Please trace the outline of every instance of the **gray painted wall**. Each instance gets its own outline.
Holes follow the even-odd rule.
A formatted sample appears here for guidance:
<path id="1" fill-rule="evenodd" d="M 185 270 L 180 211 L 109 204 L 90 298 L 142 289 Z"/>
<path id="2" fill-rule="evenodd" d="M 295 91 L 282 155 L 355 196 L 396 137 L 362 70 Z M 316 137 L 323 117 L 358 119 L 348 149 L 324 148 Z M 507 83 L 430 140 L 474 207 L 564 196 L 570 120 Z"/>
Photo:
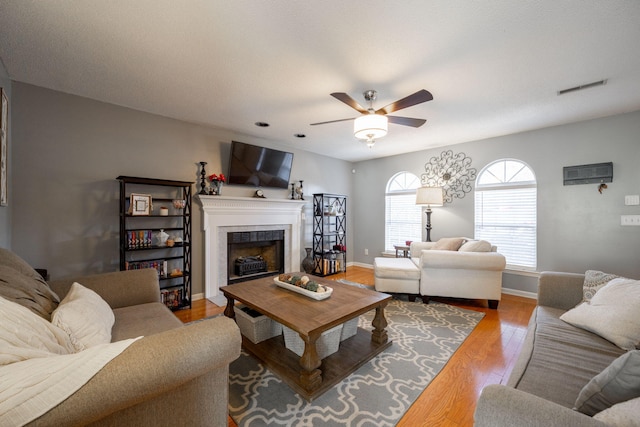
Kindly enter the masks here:
<path id="1" fill-rule="evenodd" d="M 8 192 L 8 206 L 0 206 L 0 247 L 11 249 L 11 237 L 12 233 L 11 226 L 11 211 L 13 202 L 12 197 L 11 185 L 12 181 L 12 164 L 11 160 L 12 152 L 12 126 L 11 122 L 12 114 L 12 83 L 0 58 L 0 85 L 6 93 L 9 101 L 9 114 L 8 137 L 8 160 L 8 179 L 9 183 Z"/>
<path id="2" fill-rule="evenodd" d="M 349 196 L 348 261 L 369 264 L 382 252 L 384 243 L 384 191 L 387 180 L 398 171 L 406 170 L 420 176 L 427 161 L 445 149 L 434 149 L 353 164 L 284 146 L 278 146 L 267 140 L 183 122 L 20 83 L 14 82 L 11 95 L 12 187 L 9 212 L 0 212 L 0 225 L 6 244 L 33 265 L 49 269 L 53 278 L 114 270 L 118 268 L 117 175 L 127 175 L 198 181 L 197 161 L 208 161 L 207 172 L 226 172 L 231 139 L 293 151 L 295 156 L 292 179 L 303 179 L 308 201 L 302 246 L 311 245 L 311 194 L 317 192 L 341 193 Z M 620 214 L 640 214 L 640 207 L 624 206 L 624 194 L 640 194 L 638 135 L 640 131 L 640 111 L 627 114 L 462 144 L 445 148 L 465 153 L 473 159 L 473 167 L 479 170 L 492 161 L 501 158 L 517 158 L 529 164 L 536 173 L 538 181 L 538 271 L 553 270 L 582 272 L 588 269 L 597 269 L 640 278 L 637 255 L 640 251 L 640 227 L 620 227 Z M 432 238 L 473 234 L 473 197 L 472 193 L 443 208 L 434 209 Z M 596 185 L 562 186 L 562 166 L 606 162 L 614 162 L 614 181 L 603 194 L 597 193 Z M 198 204 L 194 202 L 194 293 L 202 292 L 203 275 L 202 260 L 201 217 Z M 505 274 L 504 287 L 535 293 L 535 278 Z M 225 195 L 251 196 L 254 189 L 225 185 Z M 287 198 L 287 191 L 266 189 L 267 197 Z"/>
<path id="3" fill-rule="evenodd" d="M 426 162 L 446 149 L 452 149 L 454 153 L 463 152 L 473 159 L 472 166 L 479 171 L 490 162 L 502 158 L 515 158 L 526 162 L 536 172 L 538 188 L 538 271 L 550 270 L 580 272 L 591 268 L 633 277 L 640 277 L 640 227 L 621 227 L 620 214 L 640 214 L 640 206 L 624 206 L 624 195 L 640 194 L 640 111 L 631 113 L 462 144 L 357 163 L 355 167 L 353 207 L 357 220 L 354 225 L 354 261 L 369 264 L 384 250 L 384 191 L 388 179 L 399 171 L 405 170 L 420 176 Z M 448 236 L 473 236 L 474 197 L 471 193 L 442 208 L 435 208 L 432 217 L 432 240 Z M 598 194 L 597 185 L 562 186 L 562 166 L 609 162 L 614 163 L 614 180 L 602 194 Z M 535 292 L 535 279 L 521 276 L 505 275 L 505 287 L 531 292 Z M 369 250 L 369 256 L 364 255 L 365 248 Z"/>
<path id="4" fill-rule="evenodd" d="M 118 206 L 119 188 L 115 178 L 120 175 L 138 176 L 199 182 L 197 162 L 207 161 L 207 173 L 227 173 L 230 142 L 235 140 L 287 150 L 295 153 L 291 179 L 303 179 L 308 202 L 302 246 L 311 246 L 311 194 L 315 192 L 334 192 L 350 196 L 352 163 L 313 154 L 289 147 L 279 147 L 261 139 L 166 118 L 17 82 L 13 82 L 13 136 L 14 140 L 13 161 L 13 250 L 34 266 L 48 269 L 53 279 L 84 274 L 113 271 L 119 268 L 118 239 Z M 203 261 L 202 218 L 199 204 L 194 200 L 193 221 L 193 293 L 203 293 Z M 226 185 L 223 195 L 252 197 L 254 188 Z M 287 190 L 264 189 L 268 198 L 288 198 Z M 194 194 L 200 186 L 194 185 Z M 349 248 L 353 240 L 350 234 Z"/>

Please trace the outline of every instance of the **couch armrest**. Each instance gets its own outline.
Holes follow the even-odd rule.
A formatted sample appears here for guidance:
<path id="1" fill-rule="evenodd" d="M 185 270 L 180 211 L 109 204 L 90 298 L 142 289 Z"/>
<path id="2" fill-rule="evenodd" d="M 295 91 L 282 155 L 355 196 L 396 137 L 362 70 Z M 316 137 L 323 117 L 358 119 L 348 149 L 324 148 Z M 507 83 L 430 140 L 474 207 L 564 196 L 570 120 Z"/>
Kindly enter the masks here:
<path id="1" fill-rule="evenodd" d="M 133 343 L 123 352 L 111 361 L 80 389 L 63 402 L 41 417 L 34 421 L 33 425 L 86 425 L 101 419 L 111 414 L 175 390 L 179 391 L 181 386 L 202 376 L 211 371 L 219 369 L 228 369 L 228 365 L 240 355 L 241 337 L 238 327 L 233 320 L 222 316 L 145 337 Z"/>
<path id="2" fill-rule="evenodd" d="M 506 259 L 502 254 L 495 252 L 463 252 L 439 250 L 423 250 L 420 259 L 420 268 L 458 269 L 473 270 L 481 270 L 504 271 L 506 264 Z"/>
<path id="3" fill-rule="evenodd" d="M 531 394 L 502 385 L 489 385 L 484 388 L 478 400 L 474 416 L 474 427 L 511 427 L 515 426 L 548 427 L 558 426 L 605 427 L 605 424 L 586 415 Z"/>
<path id="4" fill-rule="evenodd" d="M 540 273 L 538 284 L 538 305 L 568 310 L 574 307 L 582 301 L 584 276 L 583 274 L 544 271 Z"/>
<path id="5" fill-rule="evenodd" d="M 74 281 L 98 293 L 109 305 L 112 309 L 153 302 L 161 302 L 160 295 L 157 271 L 154 269 L 145 269 L 141 270 L 134 270 L 113 272 L 66 279 L 49 282 L 51 287 L 62 300 L 67 293 Z"/>
<path id="6" fill-rule="evenodd" d="M 410 245 L 410 249 L 411 255 L 414 259 L 415 258 L 419 257 L 422 250 L 430 250 L 437 243 L 435 242 L 412 242 Z"/>

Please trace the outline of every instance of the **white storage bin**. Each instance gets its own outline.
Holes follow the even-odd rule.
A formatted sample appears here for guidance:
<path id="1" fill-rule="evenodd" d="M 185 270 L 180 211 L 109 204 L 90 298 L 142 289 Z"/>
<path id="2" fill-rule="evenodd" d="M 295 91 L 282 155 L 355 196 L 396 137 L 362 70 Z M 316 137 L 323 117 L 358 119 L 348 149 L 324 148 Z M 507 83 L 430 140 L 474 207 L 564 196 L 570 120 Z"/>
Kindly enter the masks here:
<path id="1" fill-rule="evenodd" d="M 316 350 L 320 359 L 322 359 L 338 351 L 343 324 L 341 324 L 322 333 L 316 342 Z M 284 336 L 285 346 L 299 356 L 300 356 L 304 353 L 305 343 L 304 342 L 297 332 L 283 325 L 282 325 Z"/>
<path id="2" fill-rule="evenodd" d="M 240 330 L 242 335 L 246 336 L 252 343 L 257 343 L 282 334 L 282 325 L 261 313 L 257 318 L 242 310 L 247 308 L 243 305 L 239 305 L 234 308 L 236 318 L 236 322 Z"/>
<path id="3" fill-rule="evenodd" d="M 350 320 L 349 320 L 343 324 L 343 326 L 341 334 L 340 341 L 343 341 L 355 335 L 356 335 L 358 326 L 358 317 L 355 318 Z"/>

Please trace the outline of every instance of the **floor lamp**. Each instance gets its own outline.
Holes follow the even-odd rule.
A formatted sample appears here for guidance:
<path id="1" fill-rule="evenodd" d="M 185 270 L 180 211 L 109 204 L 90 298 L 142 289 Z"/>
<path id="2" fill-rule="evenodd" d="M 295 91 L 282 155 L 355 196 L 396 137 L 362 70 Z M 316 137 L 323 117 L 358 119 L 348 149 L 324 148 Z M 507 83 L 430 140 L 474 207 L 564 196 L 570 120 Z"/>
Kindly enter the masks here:
<path id="1" fill-rule="evenodd" d="M 416 192 L 416 205 L 427 205 L 426 212 L 427 219 L 426 228 L 426 241 L 431 243 L 430 231 L 431 233 L 431 214 L 432 212 L 431 207 L 443 206 L 443 191 L 441 187 L 419 187 Z"/>

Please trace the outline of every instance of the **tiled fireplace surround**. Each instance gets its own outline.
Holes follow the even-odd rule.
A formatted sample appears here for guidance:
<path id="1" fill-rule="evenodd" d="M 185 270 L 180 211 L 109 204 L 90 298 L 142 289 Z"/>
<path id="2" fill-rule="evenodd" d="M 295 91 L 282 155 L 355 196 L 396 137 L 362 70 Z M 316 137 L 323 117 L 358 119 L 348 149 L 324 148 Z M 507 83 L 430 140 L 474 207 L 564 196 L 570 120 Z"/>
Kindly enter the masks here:
<path id="1" fill-rule="evenodd" d="M 204 238 L 205 297 L 220 306 L 226 305 L 226 300 L 218 288 L 226 285 L 228 280 L 227 241 L 227 233 L 232 232 L 272 230 L 284 230 L 284 271 L 296 271 L 300 269 L 301 252 L 302 210 L 305 202 L 285 199 L 270 199 L 239 197 L 197 195 L 202 206 Z"/>

